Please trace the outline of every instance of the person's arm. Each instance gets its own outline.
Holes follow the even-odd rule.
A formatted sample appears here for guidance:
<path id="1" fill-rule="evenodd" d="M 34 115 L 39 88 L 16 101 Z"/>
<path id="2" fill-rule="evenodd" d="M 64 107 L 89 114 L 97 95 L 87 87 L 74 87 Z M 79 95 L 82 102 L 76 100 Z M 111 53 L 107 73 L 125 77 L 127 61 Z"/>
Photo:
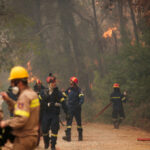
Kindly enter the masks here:
<path id="1" fill-rule="evenodd" d="M 6 120 L 4 121 L 5 125 L 5 126 L 9 126 L 13 128 L 19 128 L 24 126 L 28 120 L 30 115 L 30 103 L 28 98 L 24 95 L 23 95 L 21 96 L 20 96 L 15 106 L 14 113 L 14 117 L 12 119 Z"/>
<path id="2" fill-rule="evenodd" d="M 126 92 L 123 92 L 125 93 L 121 95 L 121 101 L 124 103 L 126 103 L 127 99 Z"/>
<path id="3" fill-rule="evenodd" d="M 113 102 L 114 100 L 113 94 L 111 94 L 110 97 L 110 102 Z"/>
<path id="4" fill-rule="evenodd" d="M 63 110 L 65 113 L 66 115 L 67 113 L 67 108 L 66 99 L 64 95 L 60 92 L 59 93 L 59 100 L 62 106 Z"/>
<path id="5" fill-rule="evenodd" d="M 80 89 L 79 96 L 79 105 L 80 105 L 84 103 L 84 95 L 82 91 Z"/>
<path id="6" fill-rule="evenodd" d="M 8 105 L 8 108 L 10 112 L 13 112 L 14 111 L 14 107 L 16 103 L 16 101 L 15 101 L 9 97 L 7 93 L 5 92 L 1 92 L 0 95 L 2 95 L 3 99 L 5 100 Z"/>

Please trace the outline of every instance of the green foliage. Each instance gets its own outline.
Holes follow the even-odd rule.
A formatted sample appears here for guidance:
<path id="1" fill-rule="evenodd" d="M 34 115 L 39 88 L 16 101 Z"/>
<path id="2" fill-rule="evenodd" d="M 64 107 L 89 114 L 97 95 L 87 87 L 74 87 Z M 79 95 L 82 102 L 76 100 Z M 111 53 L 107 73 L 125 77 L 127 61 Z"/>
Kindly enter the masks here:
<path id="1" fill-rule="evenodd" d="M 125 122 L 125 123 L 129 123 L 136 126 L 140 126 L 141 128 L 142 121 L 140 120 L 147 121 L 150 119 L 149 107 L 150 103 L 150 97 L 149 93 L 150 85 L 150 58 L 150 44 L 147 42 L 150 38 L 149 39 L 150 32 L 150 28 L 146 28 L 146 32 L 143 31 L 145 34 L 141 37 L 142 41 L 141 43 L 146 43 L 143 45 L 136 45 L 132 46 L 129 42 L 125 42 L 121 48 L 119 53 L 120 54 L 116 55 L 109 54 L 104 58 L 107 63 L 106 62 L 107 73 L 104 78 L 100 78 L 99 72 L 95 72 L 94 75 L 95 75 L 94 82 L 93 92 L 96 99 L 101 99 L 101 103 L 104 105 L 102 106 L 106 105 L 106 100 L 108 104 L 108 102 L 110 93 L 111 93 L 113 83 L 116 82 L 120 83 L 122 91 L 126 90 L 128 95 L 128 102 L 125 107 L 127 114 L 127 118 Z M 103 113 L 106 121 L 109 118 L 107 113 Z"/>
<path id="2" fill-rule="evenodd" d="M 11 10 L 7 11 L 8 15 L 4 16 L 1 18 L 0 31 L 0 40 L 1 42 L 0 49 L 2 53 L 2 54 L 0 57 L 0 68 L 2 68 L 4 70 L 10 69 L 13 65 L 19 64 L 23 64 L 25 61 L 24 59 L 28 54 L 36 49 L 39 42 L 38 37 L 33 35 L 33 28 L 35 24 L 31 18 L 24 15 L 20 13 L 21 14 L 18 14 Z"/>
<path id="3" fill-rule="evenodd" d="M 48 74 L 51 72 L 55 74 L 58 80 L 58 86 L 66 89 L 69 85 L 68 80 L 70 76 L 74 76 L 78 74 L 79 78 L 79 86 L 84 87 L 83 90 L 87 88 L 90 84 L 94 98 L 90 100 L 87 96 L 83 108 L 84 121 L 100 121 L 111 122 L 111 107 L 109 108 L 95 120 L 92 118 L 110 102 L 110 95 L 113 89 L 112 86 L 114 82 L 120 83 L 122 92 L 126 89 L 128 96 L 128 102 L 125 106 L 126 114 L 127 117 L 125 123 L 129 123 L 133 125 L 140 126 L 140 120 L 144 118 L 144 122 L 150 119 L 149 109 L 150 103 L 150 97 L 149 93 L 150 85 L 150 28 L 142 20 L 138 23 L 139 33 L 139 45 L 134 45 L 130 43 L 133 35 L 131 31 L 132 26 L 129 20 L 129 13 L 127 8 L 126 10 L 127 14 L 122 16 L 122 25 L 120 24 L 117 6 L 117 0 L 110 11 L 109 0 L 97 3 L 96 4 L 97 21 L 94 17 L 93 12 L 92 1 L 90 0 L 85 1 L 81 0 L 64 1 L 63 3 L 59 1 L 42 1 L 24 0 L 14 0 L 5 11 L 6 14 L 0 16 L 1 21 L 0 24 L 0 70 L 4 71 L 10 69 L 13 65 L 26 64 L 27 61 L 31 60 L 34 75 L 44 81 Z M 117 27 L 112 38 L 102 39 L 102 33 L 112 27 Z M 96 28 L 95 21 L 97 24 L 99 31 Z M 98 32 L 99 36 L 94 35 Z M 113 36 L 117 37 L 115 41 Z M 101 69 L 104 72 L 100 72 Z M 86 92 L 85 95 L 89 95 Z"/>

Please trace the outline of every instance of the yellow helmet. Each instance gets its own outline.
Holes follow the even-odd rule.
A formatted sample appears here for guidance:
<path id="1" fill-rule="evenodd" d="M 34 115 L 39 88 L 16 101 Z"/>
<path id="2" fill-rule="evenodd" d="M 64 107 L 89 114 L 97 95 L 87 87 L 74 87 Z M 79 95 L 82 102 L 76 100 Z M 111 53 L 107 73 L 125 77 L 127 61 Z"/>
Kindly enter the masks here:
<path id="1" fill-rule="evenodd" d="M 10 74 L 10 75 L 8 79 L 9 80 L 17 79 L 28 78 L 29 76 L 27 71 L 24 67 L 20 66 L 16 66 L 12 68 Z"/>

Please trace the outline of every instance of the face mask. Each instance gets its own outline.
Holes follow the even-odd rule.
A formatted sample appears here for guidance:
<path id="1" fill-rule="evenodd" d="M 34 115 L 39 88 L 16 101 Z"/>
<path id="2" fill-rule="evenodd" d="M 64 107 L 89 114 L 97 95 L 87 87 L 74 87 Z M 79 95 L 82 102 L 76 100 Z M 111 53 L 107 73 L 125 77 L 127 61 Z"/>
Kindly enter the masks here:
<path id="1" fill-rule="evenodd" d="M 15 87 L 12 87 L 12 92 L 15 96 L 16 95 L 19 93 L 19 88 L 17 86 L 13 86 Z"/>

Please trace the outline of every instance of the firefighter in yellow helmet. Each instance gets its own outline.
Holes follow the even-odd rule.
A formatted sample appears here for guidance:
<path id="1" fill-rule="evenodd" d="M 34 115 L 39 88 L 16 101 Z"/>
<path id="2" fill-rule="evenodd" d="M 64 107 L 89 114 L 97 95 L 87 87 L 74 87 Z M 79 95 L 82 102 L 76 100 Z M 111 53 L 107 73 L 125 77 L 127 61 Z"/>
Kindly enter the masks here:
<path id="1" fill-rule="evenodd" d="M 12 86 L 12 90 L 14 94 L 19 94 L 18 98 L 16 102 L 9 97 L 6 92 L 2 92 L 0 93 L 3 97 L 3 98 L 7 103 L 9 107 L 10 111 L 12 111 L 14 115 L 13 119 L 5 120 L 0 122 L 0 127 L 3 128 L 7 126 L 10 126 L 13 130 L 13 135 L 15 135 L 15 139 L 13 145 L 13 150 L 33 150 L 36 148 L 37 142 L 38 133 L 39 119 L 40 104 L 39 101 L 37 94 L 28 86 L 28 75 L 29 77 L 27 70 L 23 67 L 19 66 L 15 66 L 17 67 L 12 68 L 10 74 L 9 80 L 10 80 Z"/>

